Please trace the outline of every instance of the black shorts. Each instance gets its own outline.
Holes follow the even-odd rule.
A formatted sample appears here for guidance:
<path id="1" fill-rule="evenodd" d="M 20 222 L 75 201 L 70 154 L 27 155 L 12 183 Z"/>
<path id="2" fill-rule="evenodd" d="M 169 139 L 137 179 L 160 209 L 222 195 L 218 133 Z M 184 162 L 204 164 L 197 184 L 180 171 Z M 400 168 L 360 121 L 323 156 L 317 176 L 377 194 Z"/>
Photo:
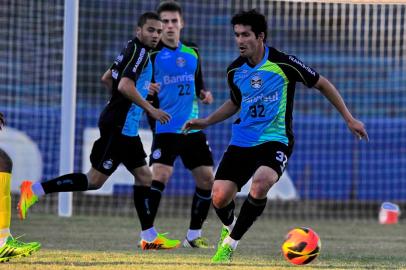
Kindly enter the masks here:
<path id="1" fill-rule="evenodd" d="M 277 142 L 269 142 L 251 147 L 242 147 L 231 145 L 229 146 L 224 154 L 216 173 L 215 180 L 229 180 L 236 183 L 239 191 L 249 180 L 260 166 L 267 166 L 275 170 L 280 177 L 286 167 L 288 158 L 290 157 L 291 149 L 283 143 Z"/>
<path id="2" fill-rule="evenodd" d="M 90 159 L 92 167 L 104 174 L 111 175 L 116 169 L 120 163 L 123 163 L 129 171 L 147 164 L 145 160 L 146 154 L 144 151 L 142 143 L 139 136 L 133 137 L 125 136 L 118 132 L 102 132 L 100 137 L 94 144 L 91 152 Z"/>
<path id="3" fill-rule="evenodd" d="M 173 166 L 175 159 L 180 156 L 184 165 L 187 169 L 191 170 L 200 166 L 213 166 L 213 161 L 212 154 L 205 135 L 203 132 L 196 132 L 194 133 L 190 133 L 186 135 L 173 133 L 165 133 L 155 134 L 150 159 L 150 164 L 159 163 L 164 164 L 169 166 Z"/>

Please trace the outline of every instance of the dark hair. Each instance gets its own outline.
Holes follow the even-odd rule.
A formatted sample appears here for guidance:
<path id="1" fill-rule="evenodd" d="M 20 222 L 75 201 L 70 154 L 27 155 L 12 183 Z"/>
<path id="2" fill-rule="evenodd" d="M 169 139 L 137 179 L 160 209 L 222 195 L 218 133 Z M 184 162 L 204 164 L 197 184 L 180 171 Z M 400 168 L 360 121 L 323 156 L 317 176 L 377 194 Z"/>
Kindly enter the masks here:
<path id="1" fill-rule="evenodd" d="M 231 24 L 234 26 L 237 24 L 245 25 L 247 26 L 251 26 L 251 30 L 254 32 L 256 37 L 258 38 L 258 36 L 262 31 L 264 34 L 264 42 L 266 41 L 267 33 L 267 21 L 264 15 L 260 13 L 254 9 L 253 9 L 249 11 L 242 11 L 237 14 L 234 15 L 231 20 Z"/>
<path id="2" fill-rule="evenodd" d="M 174 1 L 169 1 L 163 1 L 158 5 L 157 9 L 157 13 L 160 14 L 165 11 L 170 11 L 179 12 L 180 15 L 182 15 L 182 10 L 181 6 L 178 2 Z"/>
<path id="3" fill-rule="evenodd" d="M 139 17 L 137 25 L 138 27 L 142 27 L 147 21 L 148 19 L 152 20 L 156 20 L 161 21 L 160 18 L 157 13 L 153 12 L 145 12 Z"/>

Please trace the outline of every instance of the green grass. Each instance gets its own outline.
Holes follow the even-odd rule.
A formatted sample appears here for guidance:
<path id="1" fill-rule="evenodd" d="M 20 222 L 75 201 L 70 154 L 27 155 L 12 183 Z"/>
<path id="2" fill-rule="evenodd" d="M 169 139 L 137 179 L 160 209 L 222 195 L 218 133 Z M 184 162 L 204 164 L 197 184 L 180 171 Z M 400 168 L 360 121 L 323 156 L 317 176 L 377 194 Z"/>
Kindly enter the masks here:
<path id="1" fill-rule="evenodd" d="M 235 254 L 233 263 L 229 266 L 210 265 L 210 259 L 214 253 L 214 249 L 200 250 L 180 248 L 172 251 L 142 251 L 137 248 L 139 229 L 138 220 L 118 217 L 86 217 L 60 218 L 56 216 L 37 214 L 31 214 L 26 221 L 12 220 L 12 230 L 14 235 L 25 234 L 22 241 L 40 241 L 43 245 L 41 250 L 30 257 L 17 259 L 0 265 L 0 269 L 84 269 L 140 269 L 157 270 L 176 269 L 180 270 L 217 269 L 353 269 L 406 269 L 406 233 L 405 224 L 383 226 L 376 223 L 356 221 L 299 221 L 259 219 L 241 241 Z M 284 236 L 290 228 L 297 226 L 310 226 L 320 235 L 322 246 L 320 257 L 307 266 L 294 266 L 285 261 L 280 252 L 280 247 Z M 161 232 L 169 231 L 172 238 L 183 239 L 188 225 L 188 217 L 183 219 L 158 219 L 156 223 Z M 204 226 L 204 233 L 215 245 L 220 229 L 220 223 L 213 215 Z"/>

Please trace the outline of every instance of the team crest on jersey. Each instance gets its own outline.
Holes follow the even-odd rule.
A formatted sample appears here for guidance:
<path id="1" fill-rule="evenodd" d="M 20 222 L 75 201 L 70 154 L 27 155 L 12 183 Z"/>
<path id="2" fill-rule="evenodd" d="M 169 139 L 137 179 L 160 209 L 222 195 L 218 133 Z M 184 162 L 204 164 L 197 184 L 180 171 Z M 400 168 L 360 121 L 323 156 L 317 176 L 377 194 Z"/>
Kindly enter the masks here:
<path id="1" fill-rule="evenodd" d="M 107 170 L 111 169 L 113 165 L 113 163 L 112 159 L 107 159 L 109 160 L 105 160 L 103 163 L 103 168 Z"/>
<path id="2" fill-rule="evenodd" d="M 262 78 L 260 76 L 256 75 L 254 75 L 251 79 L 250 83 L 252 88 L 256 89 L 260 89 L 262 86 Z"/>
<path id="3" fill-rule="evenodd" d="M 186 60 L 182 57 L 178 57 L 176 60 L 176 65 L 179 67 L 184 67 L 186 64 Z"/>
<path id="4" fill-rule="evenodd" d="M 153 159 L 159 159 L 161 156 L 161 149 L 158 149 L 154 150 L 154 151 L 152 155 Z"/>

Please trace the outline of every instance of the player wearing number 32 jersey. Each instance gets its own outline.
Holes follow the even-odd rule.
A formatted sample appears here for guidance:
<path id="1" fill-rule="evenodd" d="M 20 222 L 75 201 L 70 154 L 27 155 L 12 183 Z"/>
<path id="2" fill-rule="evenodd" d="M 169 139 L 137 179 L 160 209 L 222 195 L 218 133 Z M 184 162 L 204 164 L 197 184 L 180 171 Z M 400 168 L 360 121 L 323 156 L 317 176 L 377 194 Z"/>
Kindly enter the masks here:
<path id="1" fill-rule="evenodd" d="M 268 191 L 278 180 L 285 169 L 293 147 L 292 117 L 293 103 L 296 82 L 300 82 L 310 88 L 315 87 L 330 101 L 341 114 L 352 132 L 360 139 L 368 139 L 368 135 L 362 122 L 352 116 L 338 91 L 328 80 L 306 65 L 294 56 L 285 54 L 273 48 L 266 45 L 267 31 L 266 17 L 255 10 L 241 12 L 233 16 L 231 22 L 233 26 L 235 40 L 241 55 L 227 68 L 227 78 L 231 93 L 230 98 L 216 111 L 204 119 L 197 119 L 189 120 L 184 126 L 184 132 L 194 129 L 202 129 L 226 119 L 239 112 L 239 117 L 233 125 L 232 136 L 230 144 L 223 156 L 215 176 L 212 199 L 214 208 L 223 225 L 217 250 L 212 259 L 212 263 L 229 263 L 239 241 L 265 209 Z M 252 182 L 248 196 L 240 210 L 238 218 L 234 218 L 234 199 L 236 194 L 252 176 Z"/>
<path id="2" fill-rule="evenodd" d="M 290 147 L 293 146 L 292 119 L 293 100 L 296 82 L 301 82 L 309 87 L 313 87 L 319 79 L 319 74 L 315 71 L 301 62 L 300 60 L 293 56 L 287 55 L 271 47 L 265 46 L 265 54 L 262 60 L 256 65 L 252 66 L 245 57 L 240 57 L 233 62 L 228 68 L 227 73 L 228 83 L 231 90 L 231 101 L 241 108 L 239 119 L 234 123 L 233 127 L 232 138 L 230 144 L 245 147 L 254 146 L 271 141 L 277 141 Z"/>

